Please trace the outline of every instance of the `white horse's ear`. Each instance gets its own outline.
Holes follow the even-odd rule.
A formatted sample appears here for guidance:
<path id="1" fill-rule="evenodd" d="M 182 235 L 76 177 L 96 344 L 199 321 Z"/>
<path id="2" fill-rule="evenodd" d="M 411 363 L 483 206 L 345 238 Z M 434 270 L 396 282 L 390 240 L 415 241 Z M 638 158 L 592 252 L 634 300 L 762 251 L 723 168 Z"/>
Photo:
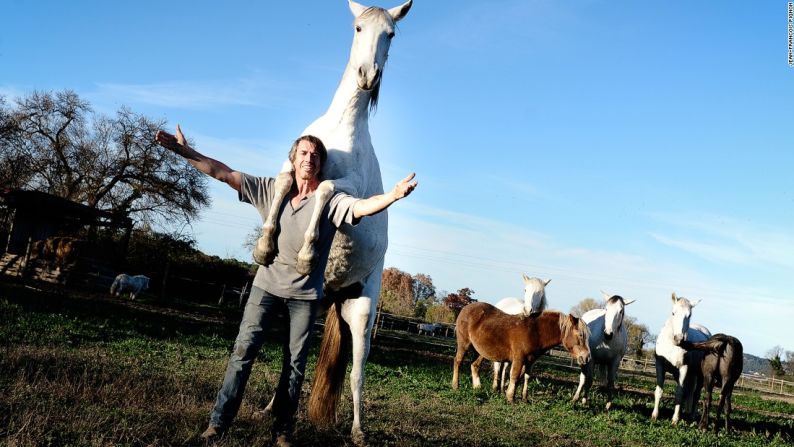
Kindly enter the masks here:
<path id="1" fill-rule="evenodd" d="M 411 8 L 412 4 L 412 0 L 409 0 L 402 5 L 389 9 L 388 12 L 395 22 L 397 22 L 406 16 Z"/>
<path id="2" fill-rule="evenodd" d="M 672 295 L 672 301 L 674 305 L 677 302 L 678 298 L 679 297 L 677 297 L 675 292 L 673 292 Z"/>
<path id="3" fill-rule="evenodd" d="M 358 17 L 368 8 L 352 0 L 348 0 L 349 6 L 350 9 L 354 17 Z"/>
<path id="4" fill-rule="evenodd" d="M 702 299 L 698 299 L 698 300 L 691 302 L 690 303 L 691 307 L 694 307 L 702 301 Z"/>
<path id="5" fill-rule="evenodd" d="M 522 273 L 522 278 L 525 285 L 529 283 L 530 279 L 526 274 Z"/>
<path id="6" fill-rule="evenodd" d="M 602 296 L 604 299 L 605 300 L 609 300 L 611 297 L 611 295 L 607 294 L 605 291 L 601 290 Z"/>
<path id="7" fill-rule="evenodd" d="M 549 279 L 544 282 L 544 287 L 548 285 L 551 281 L 551 279 Z"/>
<path id="8" fill-rule="evenodd" d="M 633 300 L 625 301 L 624 299 L 624 306 L 626 306 L 630 304 L 631 304 L 637 300 L 635 299 L 631 299 Z"/>

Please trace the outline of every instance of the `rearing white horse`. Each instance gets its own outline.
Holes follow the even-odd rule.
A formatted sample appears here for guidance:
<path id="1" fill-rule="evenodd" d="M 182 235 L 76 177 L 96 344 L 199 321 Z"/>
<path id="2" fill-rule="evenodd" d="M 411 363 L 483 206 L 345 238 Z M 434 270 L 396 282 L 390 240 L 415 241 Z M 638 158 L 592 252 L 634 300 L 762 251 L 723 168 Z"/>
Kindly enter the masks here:
<path id="1" fill-rule="evenodd" d="M 311 272 L 317 258 L 314 246 L 319 234 L 318 222 L 322 211 L 335 191 L 340 190 L 357 197 L 367 197 L 384 193 L 379 165 L 370 137 L 368 122 L 370 111 L 376 107 L 383 73 L 396 23 L 407 14 L 412 5 L 412 0 L 388 10 L 376 7 L 366 7 L 349 0 L 349 7 L 355 19 L 352 48 L 347 66 L 328 110 L 305 129 L 302 134 L 318 136 L 328 149 L 328 158 L 322 169 L 323 181 L 315 192 L 316 207 L 298 258 L 297 270 L 302 273 Z M 309 404 L 309 418 L 318 425 L 334 422 L 346 369 L 348 340 L 352 337 L 353 363 L 350 378 L 353 401 L 353 421 L 351 434 L 355 443 L 364 443 L 362 427 L 362 395 L 364 379 L 364 366 L 370 347 L 370 336 L 381 286 L 381 276 L 387 244 L 387 211 L 362 220 L 357 226 L 340 226 L 333 242 L 325 273 L 327 299 L 333 301 L 328 313 Z M 287 161 L 277 179 L 273 204 L 263 226 L 263 234 L 254 250 L 254 258 L 261 263 L 268 263 L 273 256 L 278 207 L 292 186 L 291 164 Z"/>
<path id="2" fill-rule="evenodd" d="M 673 307 L 672 314 L 666 321 L 656 340 L 655 355 L 657 385 L 655 391 L 654 409 L 652 413 L 652 420 L 656 420 L 659 413 L 659 405 L 663 392 L 665 373 L 670 372 L 676 381 L 675 408 L 671 423 L 676 424 L 680 418 L 682 402 L 687 413 L 695 413 L 702 385 L 702 376 L 700 372 L 700 366 L 704 353 L 700 351 L 687 351 L 680 347 L 680 343 L 685 340 L 691 342 L 702 342 L 708 340 L 711 336 L 709 330 L 699 324 L 690 324 L 691 311 L 700 301 L 691 302 L 683 297 L 678 298 L 674 292 L 672 298 Z"/>
<path id="3" fill-rule="evenodd" d="M 604 374 L 608 396 L 606 410 L 611 409 L 617 371 L 628 345 L 628 332 L 624 324 L 625 307 L 636 300 L 625 300 L 619 295 L 611 296 L 601 291 L 606 303 L 604 309 L 593 309 L 585 313 L 581 318 L 587 324 L 590 331 L 589 344 L 591 355 L 590 361 L 581 368 L 579 385 L 572 399 L 575 403 L 582 394 L 582 403 L 586 404 L 587 394 L 592 383 L 595 366 L 600 366 Z"/>

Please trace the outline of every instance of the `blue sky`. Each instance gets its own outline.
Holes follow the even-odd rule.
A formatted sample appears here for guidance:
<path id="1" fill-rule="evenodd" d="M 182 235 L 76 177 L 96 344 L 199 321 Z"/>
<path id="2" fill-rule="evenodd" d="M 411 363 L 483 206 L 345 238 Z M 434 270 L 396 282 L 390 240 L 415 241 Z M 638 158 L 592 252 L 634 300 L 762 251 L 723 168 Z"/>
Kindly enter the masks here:
<path id="1" fill-rule="evenodd" d="M 489 302 L 522 293 L 521 273 L 553 280 L 546 290 L 551 307 L 566 310 L 585 297 L 600 297 L 600 290 L 638 300 L 626 310 L 657 333 L 670 311 L 670 292 L 701 301 L 692 320 L 742 339 L 746 351 L 761 356 L 777 344 L 794 351 L 789 326 L 794 319 L 794 153 L 791 142 L 794 99 L 794 69 L 787 64 L 787 2 L 472 1 L 448 2 L 417 0 L 399 27 L 384 76 L 379 109 L 370 122 L 386 188 L 414 170 L 421 185 L 411 197 L 391 208 L 387 266 L 430 275 L 439 290 L 473 289 L 477 300 Z M 0 93 L 11 99 L 35 90 L 72 89 L 91 102 L 97 113 L 112 114 L 122 105 L 174 126 L 178 121 L 199 150 L 251 174 L 272 175 L 279 169 L 291 141 L 328 106 L 347 60 L 352 36 L 352 18 L 345 1 L 261 2 L 29 2 L 10 0 L 0 20 Z M 257 213 L 224 185 L 212 185 L 213 205 L 192 228 L 199 247 L 212 254 L 250 259 L 240 242 L 259 222 Z"/>

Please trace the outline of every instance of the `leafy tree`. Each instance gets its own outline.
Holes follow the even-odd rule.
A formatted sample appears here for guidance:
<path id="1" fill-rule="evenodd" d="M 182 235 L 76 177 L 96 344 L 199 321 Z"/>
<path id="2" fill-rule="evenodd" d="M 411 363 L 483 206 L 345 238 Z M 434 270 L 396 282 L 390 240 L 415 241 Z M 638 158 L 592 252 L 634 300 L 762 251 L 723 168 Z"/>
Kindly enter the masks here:
<path id="1" fill-rule="evenodd" d="M 418 273 L 412 277 L 413 294 L 414 300 L 417 301 L 427 299 L 435 296 L 436 290 L 431 277 L 429 275 Z"/>
<path id="2" fill-rule="evenodd" d="M 436 303 L 429 306 L 425 312 L 424 319 L 432 323 L 437 323 L 454 324 L 455 322 L 456 316 L 454 311 L 445 305 L 440 303 Z"/>
<path id="3" fill-rule="evenodd" d="M 445 305 L 452 310 L 456 318 L 464 306 L 477 301 L 471 297 L 475 292 L 469 288 L 461 288 L 457 292 L 448 294 L 444 299 L 444 305 Z"/>
<path id="4" fill-rule="evenodd" d="M 432 279 L 429 275 L 418 273 L 412 277 L 414 305 L 414 317 L 421 318 L 425 318 L 428 310 L 430 306 L 437 304 L 435 285 L 433 285 Z"/>
<path id="5" fill-rule="evenodd" d="M 582 300 L 576 305 L 571 308 L 570 313 L 571 314 L 576 317 L 579 318 L 585 313 L 590 310 L 595 309 L 603 308 L 605 304 L 594 299 L 589 297 Z"/>
<path id="6" fill-rule="evenodd" d="M 794 376 L 794 351 L 786 351 L 785 359 L 787 359 L 783 363 L 787 374 L 790 375 Z"/>
<path id="7" fill-rule="evenodd" d="M 767 354 L 767 358 L 771 367 L 773 375 L 779 377 L 785 375 L 785 370 L 784 365 L 781 358 L 785 351 L 782 347 L 778 345 L 769 350 Z"/>
<path id="8" fill-rule="evenodd" d="M 403 316 L 414 316 L 413 281 L 411 275 L 396 268 L 392 267 L 385 269 L 382 273 L 382 284 L 380 298 L 382 301 L 382 311 Z"/>
<path id="9" fill-rule="evenodd" d="M 637 322 L 636 318 L 628 316 L 624 316 L 624 322 L 628 335 L 628 352 L 638 358 L 642 358 L 644 355 L 644 346 L 653 341 L 653 336 L 646 325 Z"/>
<path id="10" fill-rule="evenodd" d="M 89 104 L 69 90 L 55 93 L 36 92 L 16 100 L 16 106 L 9 108 L 0 100 L 0 186 L 42 191 L 96 208 L 130 216 L 145 223 L 174 228 L 190 223 L 209 202 L 206 177 L 186 164 L 179 156 L 158 146 L 154 141 L 154 135 L 163 124 L 122 108 L 112 117 L 93 114 Z"/>

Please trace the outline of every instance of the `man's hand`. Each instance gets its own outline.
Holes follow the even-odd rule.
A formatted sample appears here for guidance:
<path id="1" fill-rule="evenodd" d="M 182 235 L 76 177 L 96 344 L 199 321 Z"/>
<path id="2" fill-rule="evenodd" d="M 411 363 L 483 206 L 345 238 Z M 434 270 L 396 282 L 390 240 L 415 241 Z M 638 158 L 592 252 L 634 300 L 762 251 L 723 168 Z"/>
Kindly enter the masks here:
<path id="1" fill-rule="evenodd" d="M 158 131 L 155 137 L 156 142 L 163 147 L 185 157 L 187 157 L 189 153 L 189 147 L 178 123 L 176 126 L 176 135 L 173 135 L 161 130 Z"/>
<path id="2" fill-rule="evenodd" d="M 418 185 L 418 181 L 412 181 L 415 176 L 415 173 L 411 173 L 405 178 L 396 184 L 392 192 L 396 200 L 402 199 L 410 194 Z"/>

